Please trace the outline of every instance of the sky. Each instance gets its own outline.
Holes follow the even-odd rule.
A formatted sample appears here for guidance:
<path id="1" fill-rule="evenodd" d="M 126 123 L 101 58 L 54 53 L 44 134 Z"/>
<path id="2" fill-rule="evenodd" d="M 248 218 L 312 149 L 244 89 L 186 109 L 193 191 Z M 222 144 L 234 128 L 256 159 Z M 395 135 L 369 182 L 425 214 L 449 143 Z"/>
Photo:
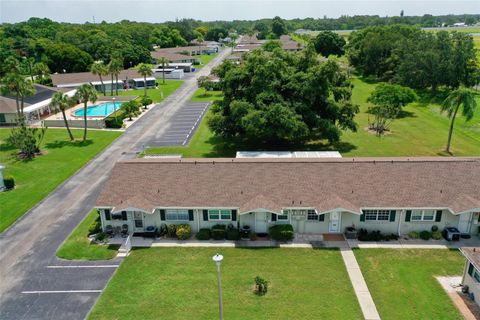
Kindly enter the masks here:
<path id="1" fill-rule="evenodd" d="M 405 0 L 401 1 L 389 0 L 366 1 L 362 0 L 297 0 L 175 0 L 96 0 L 0 0 L 0 23 L 8 23 L 28 20 L 31 17 L 46 17 L 56 21 L 77 23 L 106 21 L 113 22 L 125 19 L 134 21 L 157 22 L 170 21 L 183 18 L 192 18 L 206 21 L 219 20 L 253 20 L 261 18 L 271 18 L 277 15 L 285 19 L 312 17 L 319 18 L 325 16 L 334 18 L 343 15 L 369 15 L 392 16 L 399 15 L 400 11 L 404 9 L 405 15 L 417 15 L 430 14 L 434 15 L 457 14 L 480 14 L 480 0 L 461 0 L 457 1 L 441 0 Z"/>

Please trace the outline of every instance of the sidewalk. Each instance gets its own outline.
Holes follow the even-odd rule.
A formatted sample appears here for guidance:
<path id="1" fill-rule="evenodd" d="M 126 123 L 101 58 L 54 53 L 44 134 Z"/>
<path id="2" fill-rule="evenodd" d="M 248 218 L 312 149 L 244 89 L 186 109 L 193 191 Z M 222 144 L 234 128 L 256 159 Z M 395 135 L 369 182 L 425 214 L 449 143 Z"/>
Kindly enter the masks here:
<path id="1" fill-rule="evenodd" d="M 345 266 L 360 306 L 365 319 L 368 320 L 381 320 L 379 315 L 372 297 L 370 293 L 359 266 L 353 252 L 350 248 L 342 248 L 341 253 Z"/>
<path id="2" fill-rule="evenodd" d="M 356 240 L 347 240 L 348 244 L 350 248 L 376 248 L 399 249 L 457 249 L 461 247 L 476 247 L 480 246 L 480 239 L 476 237 L 473 237 L 469 239 L 462 239 L 459 241 L 447 241 L 443 239 L 441 240 L 408 240 L 400 239 L 396 241 L 372 242 L 364 242 Z"/>

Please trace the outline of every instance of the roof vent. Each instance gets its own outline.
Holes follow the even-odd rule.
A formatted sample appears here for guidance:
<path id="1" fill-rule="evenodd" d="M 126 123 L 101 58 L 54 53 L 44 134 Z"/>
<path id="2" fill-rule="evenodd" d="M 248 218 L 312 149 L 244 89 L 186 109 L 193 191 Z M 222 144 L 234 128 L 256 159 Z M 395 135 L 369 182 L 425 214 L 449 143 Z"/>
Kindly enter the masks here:
<path id="1" fill-rule="evenodd" d="M 476 252 L 476 248 L 474 246 L 473 251 L 474 252 Z"/>
<path id="2" fill-rule="evenodd" d="M 160 191 L 161 190 L 157 189 L 157 193 L 160 193 Z"/>
<path id="3" fill-rule="evenodd" d="M 443 190 L 441 188 L 440 193 L 443 193 Z"/>
<path id="4" fill-rule="evenodd" d="M 241 190 L 240 193 L 243 194 L 243 190 Z"/>
<path id="5" fill-rule="evenodd" d="M 353 188 L 351 192 L 353 195 L 354 191 Z"/>
<path id="6" fill-rule="evenodd" d="M 300 201 L 300 204 L 302 204 L 302 201 Z"/>
<path id="7" fill-rule="evenodd" d="M 213 164 L 214 166 L 215 162 L 213 159 Z"/>
<path id="8" fill-rule="evenodd" d="M 195 166 L 197 163 L 196 159 L 194 162 Z"/>
<path id="9" fill-rule="evenodd" d="M 294 200 L 292 200 L 292 206 L 294 204 Z"/>
<path id="10" fill-rule="evenodd" d="M 376 164 L 376 160 L 373 160 L 373 164 Z"/>

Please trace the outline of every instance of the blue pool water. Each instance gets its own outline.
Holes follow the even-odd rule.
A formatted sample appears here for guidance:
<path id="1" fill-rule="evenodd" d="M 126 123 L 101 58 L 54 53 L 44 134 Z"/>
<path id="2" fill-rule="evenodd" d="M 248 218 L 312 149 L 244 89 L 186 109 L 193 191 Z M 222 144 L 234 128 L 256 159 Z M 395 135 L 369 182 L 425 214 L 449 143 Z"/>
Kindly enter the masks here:
<path id="1" fill-rule="evenodd" d="M 96 105 L 94 105 L 87 107 L 87 113 L 86 111 L 87 116 L 96 117 L 105 117 L 109 115 L 120 108 L 123 102 L 106 102 Z M 84 116 L 84 108 L 77 110 L 74 113 L 75 116 Z"/>

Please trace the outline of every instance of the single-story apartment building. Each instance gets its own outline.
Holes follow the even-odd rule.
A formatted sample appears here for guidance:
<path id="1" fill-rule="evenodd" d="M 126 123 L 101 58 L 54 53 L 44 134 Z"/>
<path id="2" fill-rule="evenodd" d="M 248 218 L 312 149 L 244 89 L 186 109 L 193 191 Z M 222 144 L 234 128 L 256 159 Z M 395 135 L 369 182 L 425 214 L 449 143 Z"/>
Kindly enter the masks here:
<path id="1" fill-rule="evenodd" d="M 76 90 L 75 89 L 61 88 L 54 88 L 38 84 L 34 84 L 35 90 L 35 94 L 24 98 L 24 114 L 28 123 L 30 123 L 43 118 L 53 113 L 54 112 L 50 108 L 51 99 L 54 94 L 59 91 L 64 92 L 71 97 L 75 94 Z M 4 96 L 0 95 L 0 125 L 10 125 L 16 123 L 17 115 L 16 99 L 12 96 Z"/>
<path id="2" fill-rule="evenodd" d="M 145 85 L 145 81 L 144 77 L 140 77 L 142 78 L 138 78 L 128 79 L 129 88 L 134 89 L 142 89 L 146 87 L 149 88 L 155 88 L 156 86 L 156 78 L 154 77 L 147 77 L 146 80 L 146 85 Z"/>
<path id="3" fill-rule="evenodd" d="M 190 52 L 186 52 L 186 54 L 180 53 L 183 51 L 181 51 L 172 50 L 177 48 L 164 48 L 162 49 L 155 49 L 157 50 L 151 52 L 151 56 L 153 60 L 157 63 L 158 63 L 160 58 L 165 58 L 171 63 L 190 63 L 194 64 L 195 63 L 195 59 L 191 54 Z"/>
<path id="4" fill-rule="evenodd" d="M 159 227 L 163 224 L 189 223 L 194 232 L 218 224 L 232 225 L 241 228 L 247 226 L 256 233 L 266 233 L 271 225 L 288 223 L 292 225 L 296 233 L 343 233 L 348 226 L 402 235 L 414 231 L 430 230 L 435 224 L 440 230 L 446 227 L 457 227 L 462 233 L 477 234 L 480 216 L 480 158 L 276 158 L 180 159 L 139 159 L 117 162 L 97 200 L 96 207 L 100 213 L 103 227 L 128 225 L 129 232 L 143 232 L 148 226 Z"/>
<path id="5" fill-rule="evenodd" d="M 480 247 L 464 247 L 459 249 L 466 259 L 461 285 L 468 286 L 468 292 L 476 303 L 476 304 L 480 306 Z"/>
<path id="6" fill-rule="evenodd" d="M 76 88 L 83 84 L 88 83 L 92 84 L 98 92 L 102 92 L 102 85 L 100 80 L 98 76 L 93 74 L 90 72 L 78 72 L 76 73 L 60 73 L 52 74 L 51 77 L 53 86 L 60 88 Z M 103 82 L 108 93 L 111 89 L 111 86 L 115 91 L 115 86 L 120 90 L 126 89 L 129 79 L 142 78 L 143 76 L 134 69 L 126 69 L 122 70 L 118 76 L 118 82 L 114 78 L 113 83 L 109 75 L 103 77 Z"/>
<path id="7" fill-rule="evenodd" d="M 153 76 L 158 79 L 163 79 L 161 78 L 165 77 L 165 79 L 182 79 L 184 76 L 184 70 L 182 69 L 168 68 L 162 69 L 164 68 L 156 68 L 151 70 L 153 71 Z"/>

